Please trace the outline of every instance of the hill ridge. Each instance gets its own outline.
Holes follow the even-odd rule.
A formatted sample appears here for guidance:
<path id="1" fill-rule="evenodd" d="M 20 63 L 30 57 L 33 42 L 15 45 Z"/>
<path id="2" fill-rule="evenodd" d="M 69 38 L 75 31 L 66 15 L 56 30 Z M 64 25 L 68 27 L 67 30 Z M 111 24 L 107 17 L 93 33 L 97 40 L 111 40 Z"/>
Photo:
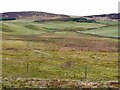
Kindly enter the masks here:
<path id="1" fill-rule="evenodd" d="M 32 11 L 22 11 L 20 12 L 10 12 L 0 13 L 2 14 L 2 18 L 10 18 L 23 19 L 27 18 L 30 19 L 39 19 L 37 18 L 41 19 L 40 18 L 44 19 L 53 18 L 53 19 L 56 18 L 54 19 L 59 18 L 69 18 L 70 16 L 62 14 L 57 14 L 44 12 Z"/>

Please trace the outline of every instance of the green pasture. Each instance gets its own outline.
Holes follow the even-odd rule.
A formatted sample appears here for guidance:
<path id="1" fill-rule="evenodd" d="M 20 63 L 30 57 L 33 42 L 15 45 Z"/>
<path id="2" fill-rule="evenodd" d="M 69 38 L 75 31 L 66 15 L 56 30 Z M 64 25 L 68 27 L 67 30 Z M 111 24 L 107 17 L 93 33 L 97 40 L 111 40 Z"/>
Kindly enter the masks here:
<path id="1" fill-rule="evenodd" d="M 24 21 L 15 20 L 17 21 L 7 21 L 2 23 L 2 29 L 4 34 L 20 35 L 26 35 L 35 34 L 39 34 L 47 32 L 52 32 L 67 31 L 78 31 L 90 29 L 97 28 L 105 26 L 105 25 L 97 23 L 84 23 L 68 22 L 47 22 L 39 23 L 31 21 L 28 22 L 23 20 Z"/>
<path id="2" fill-rule="evenodd" d="M 99 28 L 92 30 L 80 31 L 81 33 L 94 35 L 99 36 L 107 37 L 118 38 L 119 37 L 118 34 L 118 26 L 117 25 L 115 26 L 111 26 Z"/>

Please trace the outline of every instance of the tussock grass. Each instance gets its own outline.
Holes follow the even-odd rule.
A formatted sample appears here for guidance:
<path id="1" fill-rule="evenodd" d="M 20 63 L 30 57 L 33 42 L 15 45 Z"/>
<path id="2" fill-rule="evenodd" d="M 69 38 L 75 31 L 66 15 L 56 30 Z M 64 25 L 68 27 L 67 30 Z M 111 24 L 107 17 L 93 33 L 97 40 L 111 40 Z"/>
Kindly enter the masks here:
<path id="1" fill-rule="evenodd" d="M 2 46 L 3 44 L 3 50 L 2 54 L 3 58 L 3 78 L 12 78 L 10 77 L 19 78 L 17 77 L 26 78 L 31 78 L 48 79 L 53 80 L 51 79 L 61 80 L 65 79 L 74 80 L 78 80 L 85 81 L 83 80 L 96 81 L 106 81 L 117 80 L 118 78 L 118 62 L 117 41 L 116 39 L 106 38 L 102 38 L 89 35 L 81 34 L 75 32 L 77 31 L 81 31 L 88 32 L 85 30 L 89 30 L 89 33 L 93 31 L 90 29 L 94 29 L 93 32 L 100 33 L 101 29 L 106 32 L 111 29 L 108 27 L 103 27 L 107 25 L 106 24 L 94 23 L 86 23 L 64 22 L 54 22 L 36 23 L 31 21 L 27 21 L 17 20 L 15 21 L 3 22 L 3 28 L 7 28 L 8 31 L 12 30 L 12 32 L 9 32 L 3 31 L 3 41 Z M 110 35 L 107 33 L 103 34 L 106 35 Z M 113 29 L 115 28 L 110 28 Z M 86 73 L 87 75 L 84 74 Z"/>

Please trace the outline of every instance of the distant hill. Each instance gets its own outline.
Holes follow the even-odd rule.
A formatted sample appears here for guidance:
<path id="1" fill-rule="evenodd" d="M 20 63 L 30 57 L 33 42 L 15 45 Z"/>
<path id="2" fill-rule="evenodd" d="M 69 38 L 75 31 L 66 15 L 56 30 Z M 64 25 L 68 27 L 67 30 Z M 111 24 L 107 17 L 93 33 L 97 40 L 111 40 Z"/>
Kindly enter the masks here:
<path id="1" fill-rule="evenodd" d="M 51 19 L 64 18 L 68 18 L 71 16 L 59 14 L 48 13 L 44 12 L 28 11 L 24 12 L 10 12 L 2 13 L 2 18 L 10 18 L 23 19 L 31 19 L 35 20 L 40 19 Z"/>
<path id="2" fill-rule="evenodd" d="M 118 20 L 120 17 L 120 13 L 105 14 L 97 15 L 83 16 L 79 16 L 75 17 L 67 15 L 61 14 L 56 14 L 44 12 L 30 11 L 25 11 L 23 12 L 10 12 L 2 13 L 2 18 L 10 18 L 23 19 L 27 19 L 31 20 L 29 19 L 36 20 L 52 20 L 56 19 L 60 20 L 58 19 L 62 20 L 68 18 L 78 18 L 83 17 L 87 19 L 98 20 Z"/>
<path id="3" fill-rule="evenodd" d="M 96 20 L 116 20 L 120 19 L 120 13 L 115 13 L 111 14 L 107 14 L 95 15 L 85 16 L 86 18 L 90 18 Z"/>

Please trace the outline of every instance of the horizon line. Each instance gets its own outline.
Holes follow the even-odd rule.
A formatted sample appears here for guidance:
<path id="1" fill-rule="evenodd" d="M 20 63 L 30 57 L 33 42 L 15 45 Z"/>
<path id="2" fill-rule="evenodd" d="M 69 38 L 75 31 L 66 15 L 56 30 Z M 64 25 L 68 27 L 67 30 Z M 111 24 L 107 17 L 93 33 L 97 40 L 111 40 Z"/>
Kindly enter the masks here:
<path id="1" fill-rule="evenodd" d="M 76 16 L 89 16 L 98 15 L 111 14 L 119 14 L 120 12 L 116 12 L 104 13 L 95 14 L 83 15 L 72 15 L 74 14 L 71 15 L 63 13 L 56 13 L 52 12 L 40 11 L 29 10 L 31 11 L 27 10 L 24 10 L 26 11 L 12 11 L 0 12 L 1 14 L 5 13 L 9 13 L 22 12 L 38 12 L 49 13 L 54 14 L 63 15 Z"/>

